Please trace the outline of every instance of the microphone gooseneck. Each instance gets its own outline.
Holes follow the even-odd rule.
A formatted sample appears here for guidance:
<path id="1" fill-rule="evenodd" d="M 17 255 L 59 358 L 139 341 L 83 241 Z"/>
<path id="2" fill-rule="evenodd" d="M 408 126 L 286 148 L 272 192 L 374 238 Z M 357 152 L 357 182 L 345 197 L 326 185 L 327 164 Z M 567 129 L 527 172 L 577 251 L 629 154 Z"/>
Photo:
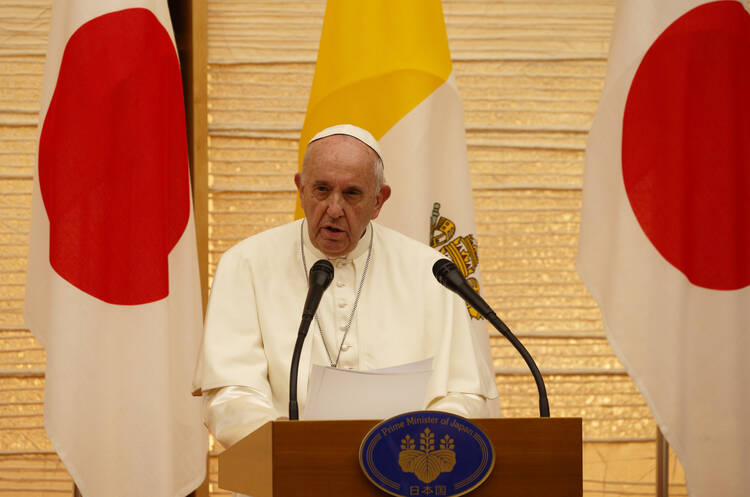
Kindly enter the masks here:
<path id="1" fill-rule="evenodd" d="M 332 264 L 328 260 L 320 259 L 311 267 L 308 280 L 308 292 L 304 305 L 300 324 L 291 361 L 290 374 L 289 403 L 289 420 L 295 420 L 299 419 L 297 396 L 298 368 L 302 349 L 309 327 L 321 300 L 323 294 L 333 279 L 334 271 Z"/>
<path id="2" fill-rule="evenodd" d="M 543 379 L 536 364 L 528 351 L 508 327 L 495 313 L 486 302 L 468 283 L 457 266 L 451 261 L 447 259 L 440 259 L 434 263 L 432 270 L 433 274 L 439 283 L 460 296 L 495 327 L 500 333 L 507 338 L 524 359 L 534 378 L 539 396 L 539 405 L 540 417 L 549 417 L 549 405 L 546 390 Z"/>

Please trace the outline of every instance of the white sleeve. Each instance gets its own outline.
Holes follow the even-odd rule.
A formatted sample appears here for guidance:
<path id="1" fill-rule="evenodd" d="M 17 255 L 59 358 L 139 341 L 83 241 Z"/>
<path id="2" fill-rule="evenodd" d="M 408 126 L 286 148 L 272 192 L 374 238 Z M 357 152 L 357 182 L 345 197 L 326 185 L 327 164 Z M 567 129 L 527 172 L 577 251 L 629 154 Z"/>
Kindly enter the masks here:
<path id="1" fill-rule="evenodd" d="M 428 405 L 427 410 L 433 410 L 442 411 L 468 418 L 486 418 L 490 416 L 487 400 L 482 396 L 473 394 L 449 392 L 446 396 L 435 399 Z"/>
<path id="2" fill-rule="evenodd" d="M 203 391 L 204 413 L 204 421 L 210 431 L 223 447 L 227 448 L 240 440 L 267 422 L 276 419 L 276 413 L 270 400 L 257 390 L 248 387 L 236 386 L 229 386 Z"/>

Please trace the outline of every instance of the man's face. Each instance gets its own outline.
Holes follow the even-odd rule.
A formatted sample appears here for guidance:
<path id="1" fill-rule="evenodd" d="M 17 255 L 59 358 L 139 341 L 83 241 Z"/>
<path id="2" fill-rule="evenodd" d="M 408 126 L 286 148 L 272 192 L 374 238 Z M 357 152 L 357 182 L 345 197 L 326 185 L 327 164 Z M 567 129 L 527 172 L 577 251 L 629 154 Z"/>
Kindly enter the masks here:
<path id="1" fill-rule="evenodd" d="M 333 135 L 316 141 L 309 145 L 304 170 L 304 184 L 300 173 L 294 176 L 307 222 L 309 236 L 314 246 L 329 257 L 344 256 L 354 249 L 365 231 L 369 222 L 377 217 L 383 204 L 390 195 L 390 188 L 384 184 L 377 193 L 374 169 L 375 153 L 366 145 L 355 138 L 345 135 Z"/>

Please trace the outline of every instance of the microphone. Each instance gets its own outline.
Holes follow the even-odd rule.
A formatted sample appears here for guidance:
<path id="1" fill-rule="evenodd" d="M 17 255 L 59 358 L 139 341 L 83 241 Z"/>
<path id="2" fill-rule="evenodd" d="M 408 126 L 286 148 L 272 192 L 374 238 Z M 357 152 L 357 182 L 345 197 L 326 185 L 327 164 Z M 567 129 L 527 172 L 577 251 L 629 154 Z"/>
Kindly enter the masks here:
<path id="1" fill-rule="evenodd" d="M 511 331 L 508 327 L 495 313 L 486 302 L 468 283 L 457 266 L 450 259 L 440 259 L 434 263 L 432 270 L 433 274 L 439 283 L 458 295 L 491 323 L 502 335 L 506 337 L 521 355 L 529 368 L 535 380 L 539 396 L 539 405 L 540 417 L 549 417 L 549 405 L 546 390 L 543 379 L 534 360 L 523 345 Z"/>
<path id="2" fill-rule="evenodd" d="M 334 274 L 334 270 L 332 265 L 328 260 L 320 259 L 310 268 L 308 283 L 309 287 L 308 292 L 304 306 L 302 316 L 303 319 L 312 320 L 319 304 L 323 294 L 332 281 Z"/>
<path id="3" fill-rule="evenodd" d="M 316 262 L 310 269 L 308 281 L 309 288 L 303 309 L 302 317 L 291 361 L 290 373 L 289 404 L 289 420 L 298 420 L 297 386 L 298 378 L 298 369 L 302 348 L 310 325 L 324 292 L 330 284 L 333 278 L 334 272 L 333 266 L 329 261 L 322 259 Z"/>

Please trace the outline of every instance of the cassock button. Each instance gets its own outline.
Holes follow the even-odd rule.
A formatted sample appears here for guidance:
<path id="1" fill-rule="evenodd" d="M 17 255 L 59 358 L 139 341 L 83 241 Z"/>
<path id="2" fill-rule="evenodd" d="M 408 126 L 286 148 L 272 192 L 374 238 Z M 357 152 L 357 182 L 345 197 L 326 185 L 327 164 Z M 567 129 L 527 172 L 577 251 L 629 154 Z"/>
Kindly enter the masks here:
<path id="1" fill-rule="evenodd" d="M 351 345 L 349 344 L 343 344 L 341 348 L 342 348 L 343 351 L 348 351 L 351 347 Z"/>
<path id="2" fill-rule="evenodd" d="M 345 300 L 341 300 L 338 302 L 338 306 L 341 308 L 342 308 L 346 307 L 347 303 Z"/>
<path id="3" fill-rule="evenodd" d="M 336 286 L 340 288 L 345 286 L 345 283 L 341 281 L 336 281 Z"/>
<path id="4" fill-rule="evenodd" d="M 342 331 L 346 331 L 346 324 L 341 324 L 343 325 L 340 325 L 339 329 Z"/>

